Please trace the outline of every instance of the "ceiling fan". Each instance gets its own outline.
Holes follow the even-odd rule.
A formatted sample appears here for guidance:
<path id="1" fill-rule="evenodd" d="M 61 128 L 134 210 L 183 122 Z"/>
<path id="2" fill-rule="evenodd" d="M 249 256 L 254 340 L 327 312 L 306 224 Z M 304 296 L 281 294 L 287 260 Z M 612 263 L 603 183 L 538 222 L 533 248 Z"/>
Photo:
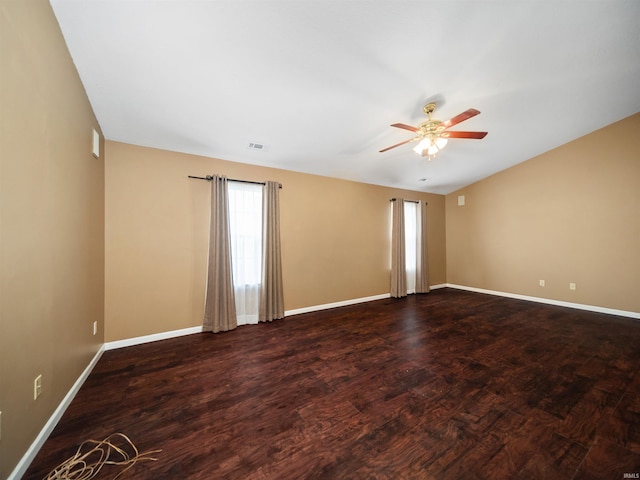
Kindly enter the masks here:
<path id="1" fill-rule="evenodd" d="M 429 103 L 423 107 L 423 111 L 429 119 L 416 127 L 401 123 L 395 123 L 390 126 L 403 129 L 416 133 L 415 137 L 409 139 L 381 150 L 380 153 L 414 141 L 419 141 L 418 145 L 414 148 L 415 152 L 430 159 L 447 144 L 449 138 L 478 139 L 484 138 L 488 132 L 456 131 L 448 131 L 449 128 L 481 113 L 475 109 L 469 109 L 462 113 L 444 122 L 432 119 L 432 114 L 435 109 L 435 103 Z"/>

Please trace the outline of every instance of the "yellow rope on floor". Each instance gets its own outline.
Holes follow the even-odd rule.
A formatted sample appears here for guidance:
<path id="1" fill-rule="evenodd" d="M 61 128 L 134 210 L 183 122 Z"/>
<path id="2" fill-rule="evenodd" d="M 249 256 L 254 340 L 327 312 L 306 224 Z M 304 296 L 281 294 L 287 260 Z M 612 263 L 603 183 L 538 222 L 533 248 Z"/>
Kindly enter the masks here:
<path id="1" fill-rule="evenodd" d="M 121 433 L 114 433 L 101 441 L 87 440 L 80 445 L 75 455 L 59 465 L 44 478 L 44 480 L 88 480 L 96 477 L 104 465 L 125 466 L 112 480 L 116 479 L 133 466 L 136 462 L 144 460 L 157 461 L 149 455 L 162 451 L 158 450 L 149 451 L 141 454 L 131 440 L 125 435 Z M 115 444 L 125 442 L 120 446 Z M 87 452 L 82 451 L 88 448 Z"/>

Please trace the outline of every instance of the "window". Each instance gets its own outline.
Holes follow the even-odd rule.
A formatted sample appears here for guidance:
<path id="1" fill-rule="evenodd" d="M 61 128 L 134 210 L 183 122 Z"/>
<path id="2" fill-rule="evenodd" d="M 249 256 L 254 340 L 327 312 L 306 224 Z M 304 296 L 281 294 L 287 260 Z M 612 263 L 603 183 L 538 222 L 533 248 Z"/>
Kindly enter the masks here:
<path id="1" fill-rule="evenodd" d="M 407 293 L 411 294 L 416 292 L 416 279 L 417 257 L 417 220 L 418 204 L 414 202 L 404 201 L 404 208 L 405 236 L 405 256 Z"/>
<path id="2" fill-rule="evenodd" d="M 233 278 L 238 324 L 258 323 L 258 316 L 262 261 L 262 185 L 229 181 L 228 186 L 229 210 L 229 225 L 231 241 Z"/>

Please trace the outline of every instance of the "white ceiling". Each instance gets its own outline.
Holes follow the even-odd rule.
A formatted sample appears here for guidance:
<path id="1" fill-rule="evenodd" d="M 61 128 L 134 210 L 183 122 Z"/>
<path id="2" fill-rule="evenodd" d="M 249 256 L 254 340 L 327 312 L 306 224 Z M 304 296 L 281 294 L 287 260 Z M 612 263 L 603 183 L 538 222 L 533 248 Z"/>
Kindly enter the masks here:
<path id="1" fill-rule="evenodd" d="M 105 137 L 110 140 L 376 184 L 442 194 L 450 192 L 640 111 L 640 0 L 471 1 L 335 0 L 214 0 L 210 1 L 50 0 Z M 489 131 L 484 140 L 454 139 L 432 162 L 413 153 L 411 143 L 382 154 L 377 151 L 411 137 L 411 132 L 388 126 L 397 122 L 415 125 L 426 119 L 421 107 L 430 99 L 439 102 L 434 117 L 443 121 L 472 107 L 483 113 L 451 129 Z M 262 151 L 248 149 L 249 142 L 267 145 Z"/>

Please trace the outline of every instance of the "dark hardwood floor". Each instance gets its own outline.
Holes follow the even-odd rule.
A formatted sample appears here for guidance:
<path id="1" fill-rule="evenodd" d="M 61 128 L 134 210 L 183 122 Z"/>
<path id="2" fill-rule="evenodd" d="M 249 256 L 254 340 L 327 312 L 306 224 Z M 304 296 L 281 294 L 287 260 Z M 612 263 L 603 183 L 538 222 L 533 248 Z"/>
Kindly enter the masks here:
<path id="1" fill-rule="evenodd" d="M 640 473 L 640 321 L 570 309 L 442 288 L 425 295 L 379 301 L 286 318 L 272 323 L 242 327 L 227 333 L 194 335 L 105 352 L 24 477 L 38 480 L 74 453 L 83 440 L 104 438 L 115 432 L 126 433 L 141 451 L 161 449 L 156 462 L 139 462 L 120 479 L 602 479 L 623 479 L 625 473 Z"/>

